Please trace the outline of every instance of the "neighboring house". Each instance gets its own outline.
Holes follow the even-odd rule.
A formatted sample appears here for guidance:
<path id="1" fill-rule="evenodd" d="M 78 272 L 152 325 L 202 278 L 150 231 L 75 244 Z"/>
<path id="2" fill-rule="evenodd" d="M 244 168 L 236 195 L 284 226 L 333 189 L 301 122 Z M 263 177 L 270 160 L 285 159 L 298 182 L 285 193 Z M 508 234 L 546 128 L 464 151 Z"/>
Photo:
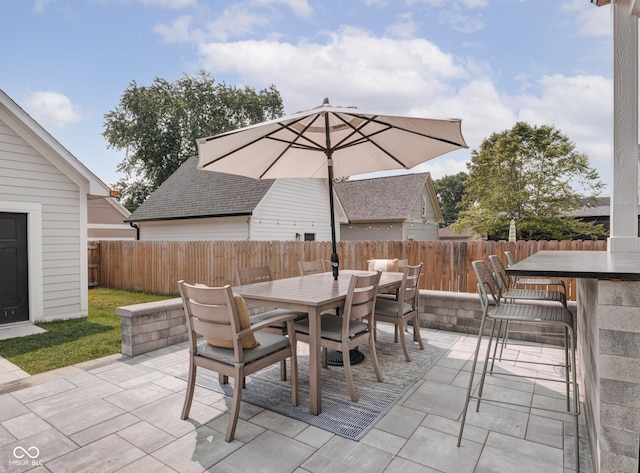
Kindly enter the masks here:
<path id="1" fill-rule="evenodd" d="M 597 224 L 602 224 L 607 231 L 610 232 L 611 198 L 609 197 L 600 197 L 594 207 L 585 207 L 572 213 L 573 216 L 587 222 L 594 222 Z M 640 204 L 638 207 L 638 236 L 640 236 Z M 589 237 L 582 236 L 578 236 L 573 239 L 584 239 Z M 608 237 L 602 237 L 599 239 L 605 239 Z"/>
<path id="2" fill-rule="evenodd" d="M 88 310 L 87 220 L 89 199 L 109 197 L 111 190 L 8 96 L 0 89 L 0 327 L 21 323 L 36 322 L 87 316 Z"/>
<path id="3" fill-rule="evenodd" d="M 341 225 L 341 239 L 346 240 L 438 240 L 438 228 L 443 219 L 433 183 L 429 173 L 420 173 L 340 182 L 336 183 L 335 188 L 347 215 L 348 223 Z"/>
<path id="4" fill-rule="evenodd" d="M 141 204 L 126 221 L 136 224 L 139 229 L 141 240 L 311 240 L 326 241 L 331 239 L 328 183 L 321 179 L 294 179 L 258 180 L 241 176 L 200 170 L 196 169 L 197 157 L 190 158 Z M 336 222 L 346 221 L 344 211 L 335 198 Z M 335 236 L 339 238 L 339 227 Z"/>
<path id="5" fill-rule="evenodd" d="M 439 229 L 439 239 L 448 241 L 467 240 L 479 240 L 486 239 L 472 231 L 471 229 L 467 229 L 463 232 L 459 234 L 454 233 L 449 227 L 443 227 Z"/>
<path id="6" fill-rule="evenodd" d="M 130 212 L 113 197 L 105 197 L 101 198 L 88 199 L 88 226 L 87 235 L 88 241 L 111 240 L 135 240 L 137 235 L 137 230 L 125 221 L 130 215 Z"/>

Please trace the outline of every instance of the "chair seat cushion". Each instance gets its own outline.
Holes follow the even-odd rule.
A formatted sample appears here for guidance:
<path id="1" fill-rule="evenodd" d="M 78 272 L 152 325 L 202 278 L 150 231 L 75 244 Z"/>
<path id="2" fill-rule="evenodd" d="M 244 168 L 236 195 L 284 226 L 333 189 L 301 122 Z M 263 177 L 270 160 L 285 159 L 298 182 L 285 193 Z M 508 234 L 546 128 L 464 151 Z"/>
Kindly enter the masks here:
<path id="1" fill-rule="evenodd" d="M 248 309 L 245 301 L 243 297 L 239 295 L 234 295 L 234 298 L 237 309 L 240 328 L 238 329 L 242 330 L 250 327 L 251 323 Z M 233 349 L 233 341 L 230 339 L 219 339 L 212 337 L 205 337 L 209 344 L 219 347 Z M 253 334 L 249 334 L 241 338 L 243 349 L 252 348 L 258 345 L 259 343 Z"/>
<path id="2" fill-rule="evenodd" d="M 394 259 L 375 259 L 367 260 L 368 266 L 368 271 L 398 272 L 398 263 L 398 258 Z"/>
<path id="3" fill-rule="evenodd" d="M 387 298 L 383 298 L 379 296 L 376 299 L 375 310 L 375 314 L 377 314 L 389 317 L 398 317 L 398 301 L 394 299 Z M 408 313 L 413 310 L 411 305 L 407 303 L 403 303 L 403 315 Z"/>
<path id="4" fill-rule="evenodd" d="M 259 313 L 255 315 L 251 316 L 251 322 L 254 324 L 277 316 L 291 314 L 296 314 L 296 318 L 295 321 L 299 321 L 308 318 L 308 314 L 304 312 L 293 311 L 285 309 L 274 309 L 265 312 Z M 285 331 L 286 327 L 286 322 L 280 322 L 272 325 L 272 327 L 279 328 Z"/>
<path id="5" fill-rule="evenodd" d="M 321 338 L 340 342 L 342 339 L 342 328 L 343 318 L 332 314 L 323 314 L 321 317 Z M 367 323 L 352 320 L 349 324 L 349 331 L 348 333 L 350 338 L 358 334 L 368 331 L 369 327 Z M 309 326 L 309 319 L 300 321 L 296 321 L 295 326 L 297 332 L 303 333 L 308 335 L 310 333 Z"/>
<path id="6" fill-rule="evenodd" d="M 245 363 L 251 362 L 284 348 L 289 345 L 289 339 L 285 336 L 262 331 L 257 331 L 254 336 L 259 344 L 255 347 L 243 350 L 244 358 Z M 233 348 L 224 348 L 210 344 L 208 341 L 204 340 L 197 346 L 198 355 L 213 359 L 228 364 L 233 364 L 235 360 Z"/>

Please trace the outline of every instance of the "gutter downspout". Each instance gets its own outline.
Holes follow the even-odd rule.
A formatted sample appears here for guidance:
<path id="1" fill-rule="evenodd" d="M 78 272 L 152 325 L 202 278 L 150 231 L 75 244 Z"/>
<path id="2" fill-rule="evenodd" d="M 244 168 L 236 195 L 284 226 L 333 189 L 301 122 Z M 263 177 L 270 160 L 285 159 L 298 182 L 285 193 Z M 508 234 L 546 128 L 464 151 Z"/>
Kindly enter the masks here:
<path id="1" fill-rule="evenodd" d="M 139 241 L 140 239 L 140 229 L 135 223 L 130 221 L 129 223 L 131 227 L 135 229 L 136 231 L 136 241 Z"/>

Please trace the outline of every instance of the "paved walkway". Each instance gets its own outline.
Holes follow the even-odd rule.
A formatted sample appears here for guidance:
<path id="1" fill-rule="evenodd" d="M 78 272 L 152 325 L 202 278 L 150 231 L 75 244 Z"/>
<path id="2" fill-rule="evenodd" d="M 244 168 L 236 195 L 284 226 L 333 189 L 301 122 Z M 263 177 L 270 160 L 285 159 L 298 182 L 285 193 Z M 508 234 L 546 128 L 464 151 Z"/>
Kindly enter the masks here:
<path id="1" fill-rule="evenodd" d="M 447 354 L 428 371 L 390 412 L 358 443 L 306 424 L 245 403 L 242 407 L 235 442 L 224 443 L 229 399 L 216 392 L 197 388 L 189 420 L 181 421 L 180 416 L 186 383 L 175 376 L 186 371 L 187 359 L 186 343 L 131 358 L 122 358 L 118 355 L 34 376 L 13 375 L 5 359 L 0 362 L 0 397 L 0 472 L 18 472 L 22 471 L 66 473 L 147 472 L 272 472 L 429 473 L 502 472 L 537 473 L 572 472 L 574 445 L 571 419 L 541 411 L 483 405 L 479 414 L 470 408 L 462 446 L 455 445 L 476 336 L 461 336 Z M 499 389 L 502 396 L 533 398 L 537 406 L 564 403 L 552 383 L 499 382 L 490 379 L 491 389 Z M 559 350 L 537 345 L 519 346 L 509 345 L 510 355 L 556 357 Z M 586 429 L 581 419 L 581 446 L 582 472 L 592 472 Z M 423 329 L 423 336 L 428 342 L 431 331 Z M 2 378 L 8 373 L 16 378 Z"/>

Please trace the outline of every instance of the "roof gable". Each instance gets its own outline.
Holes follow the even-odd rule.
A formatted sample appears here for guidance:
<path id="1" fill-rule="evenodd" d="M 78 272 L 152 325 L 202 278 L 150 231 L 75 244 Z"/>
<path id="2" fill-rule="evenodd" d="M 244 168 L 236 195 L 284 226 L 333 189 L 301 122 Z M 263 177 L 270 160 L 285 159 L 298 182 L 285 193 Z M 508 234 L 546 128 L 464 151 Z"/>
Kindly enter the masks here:
<path id="1" fill-rule="evenodd" d="M 237 215 L 250 215 L 272 185 L 275 180 L 256 180 L 252 178 L 236 175 L 200 170 L 196 168 L 198 157 L 192 157 L 187 160 L 140 205 L 126 221 L 141 221 L 230 216 Z"/>
<path id="2" fill-rule="evenodd" d="M 411 211 L 414 207 L 421 192 L 430 178 L 430 173 L 418 173 L 368 179 L 339 182 L 335 184 L 336 191 L 350 221 L 401 220 L 408 218 Z M 434 202 L 434 208 L 438 205 Z"/>
<path id="3" fill-rule="evenodd" d="M 17 134 L 68 177 L 79 186 L 86 187 L 88 194 L 98 196 L 110 196 L 110 188 L 96 176 L 38 123 L 4 92 L 0 88 L 0 113 L 3 121 Z"/>

